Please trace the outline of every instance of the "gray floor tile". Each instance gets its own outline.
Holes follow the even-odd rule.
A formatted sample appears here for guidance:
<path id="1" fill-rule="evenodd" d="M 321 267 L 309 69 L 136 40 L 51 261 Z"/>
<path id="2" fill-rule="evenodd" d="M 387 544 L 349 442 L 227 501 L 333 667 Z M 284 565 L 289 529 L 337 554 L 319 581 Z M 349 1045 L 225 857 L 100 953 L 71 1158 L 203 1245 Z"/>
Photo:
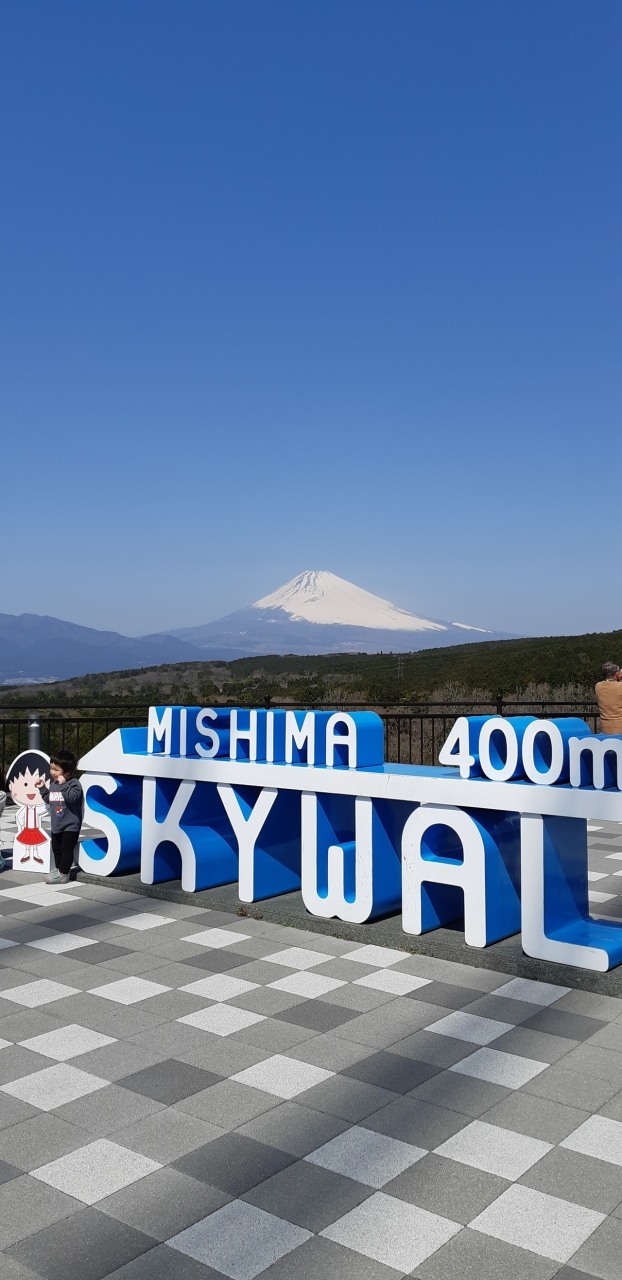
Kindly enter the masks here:
<path id="1" fill-rule="evenodd" d="M 172 1168 L 164 1168 L 98 1202 L 98 1209 L 162 1242 L 223 1206 L 230 1198 L 227 1194 L 204 1181 L 195 1179 Z"/>
<path id="2" fill-rule="evenodd" d="M 170 1106 L 217 1083 L 221 1077 L 200 1068 L 170 1058 L 122 1078 L 118 1082 L 119 1086 L 137 1093 L 165 1105 Z"/>
<path id="3" fill-rule="evenodd" d="M 533 1017 L 537 1007 L 530 1003 L 492 993 L 480 996 L 470 1004 L 464 1007 L 464 1011 L 472 1014 L 518 1025 Z"/>
<path id="4" fill-rule="evenodd" d="M 622 1181 L 619 1167 L 595 1158 L 557 1147 L 555 1147 L 522 1176 L 520 1182 L 539 1191 L 586 1207 L 607 1215 L 622 1202 Z"/>
<path id="5" fill-rule="evenodd" d="M 382 1187 L 385 1193 L 407 1201 L 447 1218 L 466 1224 L 502 1193 L 509 1184 L 505 1179 L 440 1156 L 430 1153 Z"/>
<path id="6" fill-rule="evenodd" d="M 607 1021 L 612 1021 L 622 1017 L 622 999 L 597 994 L 577 989 L 573 989 L 556 1002 L 555 1009 L 564 1010 Z"/>
<path id="7" fill-rule="evenodd" d="M 600 1277 L 600 1280 L 619 1280 L 621 1268 L 622 1246 L 622 1221 L 610 1217 L 590 1236 L 570 1261 L 571 1265 L 580 1271 L 586 1272 L 591 1276 Z"/>
<path id="8" fill-rule="evenodd" d="M 161 1104 L 111 1083 L 105 1088 L 98 1090 L 97 1095 L 92 1093 L 65 1104 L 57 1109 L 56 1113 L 61 1119 L 85 1129 L 92 1135 L 103 1136 L 114 1133 L 114 1131 L 161 1109 Z"/>
<path id="9" fill-rule="evenodd" d="M 328 1004 L 320 999 L 310 999 L 273 1015 L 278 1019 L 296 1026 L 306 1027 L 319 1033 L 326 1033 L 356 1017 L 355 1011 L 333 1004 Z"/>
<path id="10" fill-rule="evenodd" d="M 0 1092 L 0 1132 L 20 1122 L 41 1114 L 38 1109 L 13 1097 Z"/>
<path id="11" fill-rule="evenodd" d="M 175 1162 L 175 1168 L 191 1177 L 202 1180 L 232 1196 L 239 1196 L 293 1163 L 295 1158 L 280 1150 L 237 1133 L 231 1133 L 185 1155 Z"/>
<path id="12" fill-rule="evenodd" d="M 232 972 L 236 974 L 242 965 L 246 967 L 256 963 L 245 954 L 241 954 L 229 947 L 220 949 L 204 948 L 196 952 L 186 961 L 180 963 L 199 969 L 203 972 Z M 239 976 L 246 976 L 246 971 Z M 251 977 L 250 981 L 257 981 Z"/>
<path id="13" fill-rule="evenodd" d="M 341 1133 L 348 1127 L 346 1122 L 334 1116 L 302 1106 L 293 1101 L 288 1101 L 259 1116 L 239 1128 L 238 1132 L 242 1135 L 278 1148 L 294 1156 L 303 1157 Z"/>
<path id="14" fill-rule="evenodd" d="M 554 1275 L 558 1276 L 559 1264 L 517 1247 L 491 1237 L 484 1236 L 467 1228 L 457 1235 L 411 1273 L 422 1280 L 480 1280 L 549 1280 Z"/>
<path id="15" fill-rule="evenodd" d="M 515 1053 L 521 1056 L 551 1064 L 562 1059 L 573 1049 L 577 1047 L 578 1042 L 555 1035 L 544 1033 L 522 1025 L 514 1028 L 497 1039 L 494 1043 L 494 1047 L 506 1052 Z"/>
<path id="16" fill-rule="evenodd" d="M 316 1032 L 306 1027 L 283 1023 L 271 1017 L 234 1033 L 235 1039 L 247 1044 L 270 1050 L 271 1054 L 285 1052 L 292 1047 L 314 1036 Z"/>
<path id="17" fill-rule="evenodd" d="M 369 1056 L 369 1046 L 341 1039 L 331 1033 L 327 1033 L 315 1036 L 289 1049 L 286 1056 L 337 1072 Z"/>
<path id="18" fill-rule="evenodd" d="M 114 1082 L 132 1073 L 154 1065 L 165 1057 L 164 1053 L 159 1054 L 154 1051 L 147 1051 L 128 1041 L 116 1041 L 112 1044 L 96 1049 L 72 1059 L 72 1064 L 80 1069 Z"/>
<path id="19" fill-rule="evenodd" d="M 474 1047 L 472 1043 L 459 1040 L 455 1038 L 432 1033 L 426 1030 L 420 1030 L 391 1045 L 391 1053 L 413 1058 L 441 1068 L 448 1068 L 473 1053 Z"/>
<path id="20" fill-rule="evenodd" d="M 304 1160 L 300 1161 L 269 1178 L 243 1196 L 245 1200 L 266 1211 L 316 1233 L 349 1211 L 371 1194 L 370 1188 L 326 1169 L 320 1168 Z"/>
<path id="21" fill-rule="evenodd" d="M 340 1075 L 335 1075 L 299 1095 L 298 1101 L 302 1104 L 320 1111 L 325 1111 L 342 1119 L 355 1123 L 377 1111 L 395 1098 L 395 1093 L 385 1089 Z"/>
<path id="22" fill-rule="evenodd" d="M 193 1050 L 195 1046 L 201 1043 L 206 1034 L 199 1029 L 176 1021 L 162 1023 L 154 1028 L 131 1035 L 131 1041 L 136 1045 L 147 1050 L 160 1051 L 167 1056 L 181 1057 L 183 1053 Z"/>
<path id="23" fill-rule="evenodd" d="M 178 1059 L 200 1067 L 222 1077 L 227 1078 L 248 1067 L 271 1056 L 269 1050 L 247 1045 L 230 1036 L 225 1038 L 207 1032 L 200 1032 L 192 1046 L 174 1054 Z"/>
<path id="24" fill-rule="evenodd" d="M 353 1041 L 367 1044 L 372 1048 L 386 1048 L 418 1028 L 409 1013 L 408 1007 L 411 1003 L 407 997 L 401 998 L 392 999 L 390 1004 L 370 1013 L 364 1014 L 348 1022 L 336 1029 L 336 1034 Z M 428 1017 L 428 1021 L 434 1020 Z"/>
<path id="25" fill-rule="evenodd" d="M 40 1054 L 19 1045 L 11 1045 L 0 1049 L 0 1086 L 4 1084 L 50 1066 L 50 1059 Z"/>
<path id="26" fill-rule="evenodd" d="M 608 1022 L 592 1037 L 590 1043 L 594 1046 L 611 1049 L 622 1054 L 622 1021 L 620 1022 Z"/>
<path id="27" fill-rule="evenodd" d="M 501 1086 L 450 1071 L 446 1071 L 435 1075 L 416 1088 L 411 1095 L 417 1099 L 473 1117 L 478 1117 L 508 1096 L 508 1090 Z"/>
<path id="28" fill-rule="evenodd" d="M 319 1237 L 314 1237 L 274 1264 L 262 1273 L 261 1280 L 398 1280 L 402 1273 L 333 1242 Z"/>
<path id="29" fill-rule="evenodd" d="M 622 1086 L 622 1055 L 608 1049 L 592 1046 L 589 1042 L 580 1045 L 567 1054 L 564 1060 L 564 1067 L 569 1070 L 583 1074 L 589 1077 L 616 1084 L 618 1091 Z"/>
<path id="30" fill-rule="evenodd" d="M 172 990 L 150 998 L 147 1002 L 140 1004 L 139 1008 L 144 1008 L 153 1016 L 171 1021 L 178 1019 L 205 1007 L 205 1000 L 190 993 L 181 991 Z M 157 974 L 150 972 L 146 975 L 142 975 L 159 982 L 162 980 L 157 970 Z"/>
<path id="31" fill-rule="evenodd" d="M 575 1070 L 567 1069 L 565 1060 L 552 1066 L 524 1086 L 524 1091 L 584 1110 L 590 1113 L 600 1108 L 619 1091 L 619 1086 L 614 1082 L 590 1077 Z"/>
<path id="32" fill-rule="evenodd" d="M 66 1017 L 58 1018 L 50 1015 L 48 1010 L 38 1009 L 25 1009 L 0 1019 L 0 1038 L 17 1043 L 25 1039 L 51 1031 L 56 1030 L 68 1023 L 71 1019 Z"/>
<path id="33" fill-rule="evenodd" d="M 108 961 L 113 961 L 130 954 L 130 949 L 114 943 L 105 941 L 102 941 L 77 949 L 71 953 L 71 957 L 89 965 L 98 965 Z"/>
<path id="34" fill-rule="evenodd" d="M 394 997 L 390 993 L 367 987 L 350 984 L 326 993 L 322 998 L 327 1002 L 337 1004 L 341 1007 L 351 1008 L 362 1014 L 389 1004 Z M 361 966 L 356 966 L 360 971 L 359 976 L 363 976 L 365 969 Z"/>
<path id="35" fill-rule="evenodd" d="M 307 1002 L 305 998 L 291 993 L 267 987 L 259 987 L 235 998 L 234 1002 L 237 1007 L 268 1016 L 273 1016 L 281 1013 L 285 1010 L 300 1006 Z"/>
<path id="36" fill-rule="evenodd" d="M 439 1068 L 413 1058 L 402 1056 L 385 1051 L 372 1054 L 343 1069 L 342 1074 L 348 1078 L 357 1079 L 400 1094 L 408 1093 L 440 1072 Z"/>
<path id="37" fill-rule="evenodd" d="M 280 1100 L 275 1096 L 232 1080 L 223 1080 L 208 1089 L 178 1103 L 177 1110 L 228 1130 L 236 1128 L 277 1105 Z"/>
<path id="38" fill-rule="evenodd" d="M 361 1123 L 368 1128 L 428 1150 L 434 1148 L 469 1124 L 469 1118 L 445 1108 L 439 1107 L 408 1096 L 400 1097 L 383 1108 L 365 1118 Z"/>
<path id="39" fill-rule="evenodd" d="M 132 1037 L 140 1033 L 157 1028 L 164 1019 L 154 1016 L 135 1006 L 123 1006 L 85 992 L 48 1005 L 45 1012 L 51 1017 L 60 1018 L 64 1024 L 72 1022 L 120 1039 Z M 114 980 L 112 973 L 109 981 Z"/>
<path id="40" fill-rule="evenodd" d="M 74 1215 L 80 1208 L 79 1201 L 24 1174 L 17 1178 L 6 1182 L 1 1189 L 2 1210 L 0 1214 L 0 1249 L 6 1249 L 34 1233 L 38 1232 L 61 1219 Z"/>
<path id="41" fill-rule="evenodd" d="M 13 1259 L 9 1258 L 8 1254 L 4 1253 L 1 1260 L 3 1280 L 40 1280 L 31 1269 Z"/>
<path id="42" fill-rule="evenodd" d="M 111 1273 L 108 1280 L 229 1280 L 226 1277 L 203 1264 L 165 1245 L 159 1245 Z"/>
<path id="43" fill-rule="evenodd" d="M 30 1267 L 45 1280 L 66 1280 L 71 1274 L 83 1280 L 103 1280 L 125 1263 L 152 1248 L 154 1243 L 152 1238 L 92 1208 L 84 1208 L 69 1219 L 55 1223 L 31 1236 L 11 1249 L 9 1256 Z"/>
<path id="44" fill-rule="evenodd" d="M 527 1021 L 526 1025 L 535 1030 L 578 1041 L 585 1041 L 602 1029 L 607 1024 L 595 1018 L 562 1010 L 555 1005 L 535 1012 Z"/>
<path id="45" fill-rule="evenodd" d="M 38 1112 L 32 1118 L 13 1125 L 5 1130 L 0 1131 L 0 1159 L 18 1167 L 23 1171 L 29 1171 L 60 1157 L 90 1142 L 92 1136 L 85 1130 L 62 1120 L 52 1112 L 43 1113 Z"/>
<path id="46" fill-rule="evenodd" d="M 187 1115 L 172 1107 L 148 1116 L 115 1132 L 115 1142 L 163 1164 L 168 1164 L 181 1156 L 223 1134 L 223 1129 L 200 1120 L 196 1117 Z"/>
<path id="47" fill-rule="evenodd" d="M 559 1143 L 579 1126 L 587 1117 L 587 1112 L 555 1102 L 547 1098 L 540 1098 L 518 1089 L 492 1108 L 481 1117 L 485 1122 L 497 1124 L 504 1128 L 553 1143 Z"/>

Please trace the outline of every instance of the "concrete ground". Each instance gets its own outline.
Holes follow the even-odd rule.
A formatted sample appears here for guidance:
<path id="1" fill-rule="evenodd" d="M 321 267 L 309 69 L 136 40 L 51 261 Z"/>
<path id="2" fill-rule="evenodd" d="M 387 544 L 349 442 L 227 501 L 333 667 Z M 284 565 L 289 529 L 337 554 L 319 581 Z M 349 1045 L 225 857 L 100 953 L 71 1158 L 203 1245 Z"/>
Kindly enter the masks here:
<path id="1" fill-rule="evenodd" d="M 620 1280 L 622 1248 L 622 997 L 582 988 L 583 976 L 548 965 L 544 980 L 514 975 L 502 948 L 497 969 L 453 935 L 464 963 L 423 952 L 436 936 L 412 940 L 387 921 L 347 938 L 301 915 L 294 929 L 267 917 L 292 904 L 258 903 L 257 918 L 217 909 L 163 885 L 156 896 L 133 893 L 130 877 L 99 884 L 84 878 L 62 889 L 46 888 L 40 877 L 5 871 L 0 877 L 0 1236 L 2 1280 L 104 1280 L 254 1280 L 390 1280 L 412 1275 L 424 1280 L 579 1280 L 583 1277 Z M 593 824 L 590 862 L 594 912 L 622 920 L 622 842 L 614 826 Z"/>

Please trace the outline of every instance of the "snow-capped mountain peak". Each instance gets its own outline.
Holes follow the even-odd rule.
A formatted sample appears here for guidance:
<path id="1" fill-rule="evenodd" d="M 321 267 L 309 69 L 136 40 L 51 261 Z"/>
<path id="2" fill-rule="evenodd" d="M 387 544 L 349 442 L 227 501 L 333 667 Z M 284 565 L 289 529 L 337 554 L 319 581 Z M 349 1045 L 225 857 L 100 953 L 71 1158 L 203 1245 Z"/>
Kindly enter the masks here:
<path id="1" fill-rule="evenodd" d="M 343 625 L 395 631 L 444 631 L 448 629 L 444 624 L 419 617 L 327 571 L 306 571 L 298 575 L 274 592 L 256 601 L 251 607 L 255 609 L 272 610 L 280 609 L 296 622 L 308 622 L 324 625 Z"/>

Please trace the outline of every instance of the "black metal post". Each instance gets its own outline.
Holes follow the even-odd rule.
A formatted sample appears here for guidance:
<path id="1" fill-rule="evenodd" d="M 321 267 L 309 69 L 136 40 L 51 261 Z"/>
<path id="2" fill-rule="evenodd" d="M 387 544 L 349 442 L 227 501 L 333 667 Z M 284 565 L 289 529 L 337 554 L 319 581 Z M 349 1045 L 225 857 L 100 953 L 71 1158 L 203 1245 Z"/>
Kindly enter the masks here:
<path id="1" fill-rule="evenodd" d="M 40 750 L 42 742 L 41 735 L 42 735 L 41 716 L 36 713 L 30 713 L 28 716 L 27 745 L 29 750 Z"/>
<path id="2" fill-rule="evenodd" d="M 501 689 L 497 694 L 497 714 L 499 717 L 503 717 L 503 692 Z"/>

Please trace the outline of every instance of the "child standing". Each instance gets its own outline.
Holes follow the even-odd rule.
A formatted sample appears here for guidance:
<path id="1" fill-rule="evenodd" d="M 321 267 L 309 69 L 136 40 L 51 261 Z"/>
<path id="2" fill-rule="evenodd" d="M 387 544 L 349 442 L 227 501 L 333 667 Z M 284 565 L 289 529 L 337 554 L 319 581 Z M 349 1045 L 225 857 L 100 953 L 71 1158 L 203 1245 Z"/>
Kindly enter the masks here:
<path id="1" fill-rule="evenodd" d="M 50 756 L 50 784 L 48 789 L 42 780 L 36 783 L 42 797 L 49 806 L 51 825 L 51 839 L 55 868 L 46 878 L 46 883 L 58 885 L 68 883 L 82 824 L 84 800 L 80 781 L 73 776 L 77 765 L 76 759 L 69 751 L 61 750 Z"/>

